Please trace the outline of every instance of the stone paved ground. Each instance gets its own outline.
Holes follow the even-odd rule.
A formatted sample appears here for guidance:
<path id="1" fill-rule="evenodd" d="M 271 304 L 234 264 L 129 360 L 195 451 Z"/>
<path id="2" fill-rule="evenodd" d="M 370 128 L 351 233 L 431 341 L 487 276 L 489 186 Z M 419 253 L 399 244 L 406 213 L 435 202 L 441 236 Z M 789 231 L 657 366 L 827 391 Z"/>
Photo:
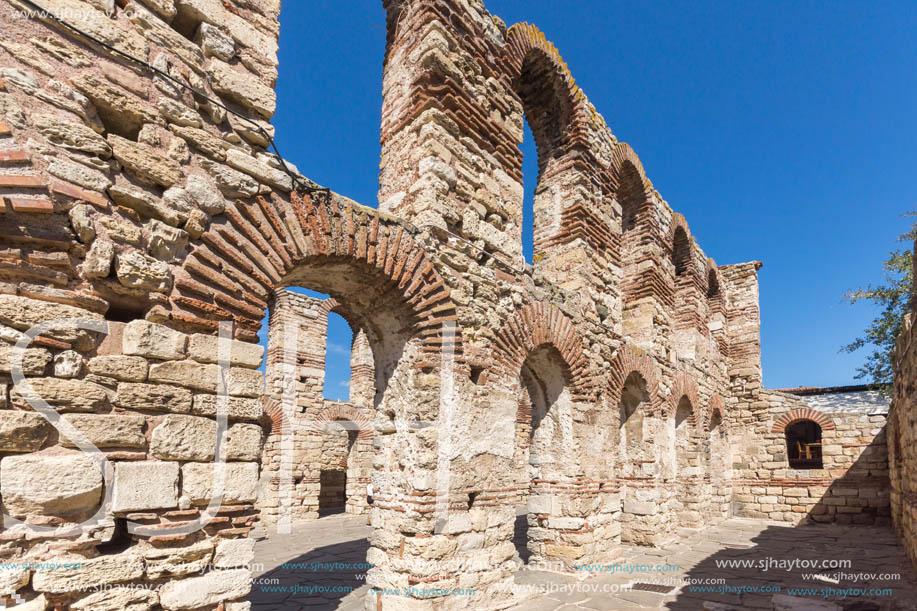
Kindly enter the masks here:
<path id="1" fill-rule="evenodd" d="M 814 606 L 825 601 L 820 595 L 810 596 L 804 605 L 785 608 L 818 611 L 873 611 L 917 609 L 917 578 L 890 529 L 831 525 L 796 527 L 750 519 L 732 519 L 718 526 L 700 531 L 684 531 L 682 540 L 660 549 L 625 547 L 617 563 L 629 568 L 600 572 L 585 580 L 541 571 L 523 570 L 516 575 L 517 594 L 521 597 L 533 589 L 553 590 L 528 599 L 515 608 L 526 611 L 643 609 L 719 610 L 774 609 L 774 593 L 736 592 L 737 588 L 779 587 L 784 596 L 787 588 L 892 589 L 892 595 L 870 596 L 828 597 L 836 606 Z M 340 515 L 294 526 L 293 535 L 278 535 L 274 532 L 256 546 L 256 562 L 265 565 L 258 578 L 279 580 L 274 584 L 254 584 L 251 597 L 254 611 L 339 609 L 345 611 L 363 609 L 361 599 L 366 590 L 362 568 L 326 570 L 311 564 L 339 562 L 357 564 L 364 562 L 369 531 L 364 518 Z M 599 592 L 586 590 L 614 590 L 625 584 L 654 582 L 661 585 L 685 578 L 692 580 L 721 579 L 732 591 L 693 593 L 682 585 L 667 593 L 640 591 Z M 789 571 L 774 562 L 797 560 L 851 560 L 849 567 L 816 571 L 798 567 Z M 348 589 L 352 592 L 269 592 L 270 587 L 319 587 Z M 874 578 L 855 580 L 852 574 L 900 573 L 900 579 Z M 814 573 L 837 577 L 842 572 L 838 583 L 802 577 Z M 722 567 L 722 561 L 744 561 L 753 564 L 752 568 Z M 641 570 L 662 565 L 677 566 L 677 571 Z M 308 565 L 298 569 L 281 567 L 288 562 Z M 759 567 L 762 562 L 772 564 L 766 571 Z M 634 565 L 642 567 L 629 573 Z"/>

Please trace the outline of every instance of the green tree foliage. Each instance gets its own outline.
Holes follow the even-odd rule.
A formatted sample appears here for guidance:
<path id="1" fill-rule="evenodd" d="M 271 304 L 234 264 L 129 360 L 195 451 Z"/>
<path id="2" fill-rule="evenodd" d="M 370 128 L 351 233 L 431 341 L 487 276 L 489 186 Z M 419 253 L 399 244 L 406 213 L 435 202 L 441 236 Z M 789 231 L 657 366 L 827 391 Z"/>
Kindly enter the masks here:
<path id="1" fill-rule="evenodd" d="M 914 278 L 913 267 L 913 242 L 917 234 L 917 223 L 897 240 L 908 243 L 908 247 L 892 251 L 883 265 L 885 280 L 884 284 L 851 290 L 843 297 L 850 305 L 863 301 L 871 302 L 880 307 L 879 314 L 867 327 L 861 336 L 842 348 L 843 352 L 851 353 L 866 347 L 873 348 L 863 365 L 857 368 L 856 379 L 864 379 L 881 390 L 887 395 L 891 393 L 893 381 L 893 361 L 896 341 L 901 328 L 904 315 L 910 312 Z M 904 215 L 908 217 L 917 217 L 917 211 Z"/>

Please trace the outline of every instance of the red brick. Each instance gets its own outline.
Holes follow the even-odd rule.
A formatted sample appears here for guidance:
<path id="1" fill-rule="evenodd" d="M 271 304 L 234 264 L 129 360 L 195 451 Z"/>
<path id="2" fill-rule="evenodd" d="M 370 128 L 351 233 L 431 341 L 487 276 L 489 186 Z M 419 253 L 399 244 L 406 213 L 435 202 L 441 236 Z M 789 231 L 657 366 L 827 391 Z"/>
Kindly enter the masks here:
<path id="1" fill-rule="evenodd" d="M 43 188 L 47 187 L 47 183 L 41 176 L 27 175 L 0 175 L 0 187 L 23 188 Z"/>
<path id="2" fill-rule="evenodd" d="M 26 213 L 52 214 L 54 211 L 54 205 L 50 200 L 44 199 L 7 198 L 5 198 L 15 212 Z"/>
<path id="3" fill-rule="evenodd" d="M 12 135 L 12 132 L 9 126 L 5 122 L 0 121 L 0 137 L 6 137 Z"/>
<path id="4" fill-rule="evenodd" d="M 18 150 L 0 150 L 0 163 L 10 164 L 23 163 L 29 163 L 30 159 L 28 155 L 25 151 L 16 149 Z"/>
<path id="5" fill-rule="evenodd" d="M 97 192 L 86 191 L 69 184 L 55 181 L 51 183 L 50 188 L 52 193 L 79 200 L 89 203 L 99 208 L 108 209 L 108 198 Z"/>
<path id="6" fill-rule="evenodd" d="M 7 91 L 7 89 L 5 83 L 1 78 L 0 80 L 0 91 Z"/>

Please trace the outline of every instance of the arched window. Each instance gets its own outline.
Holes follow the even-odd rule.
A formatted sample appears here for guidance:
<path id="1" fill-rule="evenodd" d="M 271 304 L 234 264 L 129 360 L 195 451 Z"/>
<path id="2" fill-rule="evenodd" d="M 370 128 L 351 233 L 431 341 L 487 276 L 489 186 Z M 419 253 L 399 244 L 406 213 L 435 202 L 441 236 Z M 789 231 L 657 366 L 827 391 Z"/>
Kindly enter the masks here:
<path id="1" fill-rule="evenodd" d="M 618 190 L 617 197 L 622 209 L 622 234 L 627 234 L 636 228 L 640 209 L 646 202 L 646 194 L 642 180 L 637 169 L 630 162 L 624 162 L 622 172 L 623 176 L 622 183 Z"/>
<path id="2" fill-rule="evenodd" d="M 683 396 L 678 404 L 675 415 L 676 468 L 679 475 L 684 474 L 686 469 L 691 466 L 691 415 L 693 410 L 691 402 L 687 396 Z"/>
<path id="3" fill-rule="evenodd" d="M 787 455 L 790 468 L 797 469 L 823 469 L 822 454 L 822 430 L 819 424 L 811 420 L 800 420 L 787 426 L 785 430 L 785 436 L 787 447 Z"/>
<path id="4" fill-rule="evenodd" d="M 689 271 L 691 260 L 691 249 L 689 240 L 686 232 L 682 227 L 678 227 L 675 232 L 673 247 L 673 260 L 676 278 L 684 275 Z"/>

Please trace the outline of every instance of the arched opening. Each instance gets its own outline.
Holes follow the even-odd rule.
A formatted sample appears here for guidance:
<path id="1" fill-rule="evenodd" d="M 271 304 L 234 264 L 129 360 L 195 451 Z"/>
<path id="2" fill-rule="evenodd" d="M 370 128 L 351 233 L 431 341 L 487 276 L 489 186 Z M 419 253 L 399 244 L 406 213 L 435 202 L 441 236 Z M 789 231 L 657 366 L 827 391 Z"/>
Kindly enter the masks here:
<path id="1" fill-rule="evenodd" d="M 625 239 L 637 229 L 640 210 L 645 205 L 647 200 L 644 185 L 639 173 L 632 163 L 625 161 L 622 168 L 622 180 L 617 192 L 617 199 L 622 209 L 621 228 Z"/>
<path id="2" fill-rule="evenodd" d="M 822 430 L 819 424 L 811 420 L 803 419 L 788 425 L 784 433 L 786 442 L 788 463 L 791 469 L 823 469 L 822 452 Z"/>
<path id="3" fill-rule="evenodd" d="M 516 453 L 524 458 L 525 475 L 521 474 L 522 487 L 529 491 L 537 480 L 550 480 L 564 477 L 567 469 L 565 448 L 572 442 L 572 400 L 567 381 L 567 368 L 561 356 L 553 346 L 545 345 L 533 350 L 523 363 L 520 373 L 520 412 L 529 411 L 528 426 L 524 424 L 516 430 L 525 432 L 526 438 L 517 439 Z M 531 536 L 534 529 L 544 528 L 538 513 L 519 510 L 513 535 L 518 559 L 525 563 L 532 559 L 543 559 L 546 555 L 544 539 Z"/>
<path id="4" fill-rule="evenodd" d="M 711 269 L 708 270 L 707 295 L 708 299 L 712 299 L 718 297 L 720 293 L 720 288 L 718 278 L 715 270 Z"/>
<path id="5" fill-rule="evenodd" d="M 644 431 L 645 409 L 649 401 L 649 396 L 646 382 L 638 372 L 633 372 L 626 378 L 619 407 L 620 421 L 620 444 L 623 459 L 631 462 L 640 461 L 650 454 L 644 441 Z"/>
<path id="6" fill-rule="evenodd" d="M 686 232 L 683 227 L 678 227 L 675 232 L 672 249 L 673 262 L 676 279 L 685 275 L 689 272 L 692 256 L 690 242 Z"/>
<path id="7" fill-rule="evenodd" d="M 557 185 L 553 184 L 551 163 L 562 155 L 563 143 L 569 121 L 569 110 L 563 101 L 564 87 L 550 58 L 540 49 L 532 49 L 524 57 L 519 75 L 514 79 L 513 86 L 522 104 L 523 115 L 519 132 L 522 137 L 520 152 L 522 156 L 522 181 L 523 195 L 521 221 L 522 249 L 525 260 L 535 263 L 544 247 L 560 232 L 563 201 Z M 500 220 L 487 218 L 492 224 Z"/>
<path id="8" fill-rule="evenodd" d="M 327 400 L 346 402 L 350 392 L 351 380 L 351 364 L 355 338 L 355 334 L 346 320 L 338 313 L 331 311 L 327 316 L 326 350 L 325 357 L 325 372 L 323 388 L 323 396 Z"/>
<path id="9" fill-rule="evenodd" d="M 322 433 L 322 443 L 320 455 L 318 511 L 320 517 L 344 512 L 348 502 L 348 470 L 353 460 L 352 456 L 357 440 L 357 426 L 354 422 L 336 420 L 326 424 Z"/>
<path id="10" fill-rule="evenodd" d="M 677 476 L 682 477 L 696 474 L 696 469 L 691 469 L 696 466 L 693 453 L 691 434 L 691 417 L 693 409 L 690 401 L 686 395 L 679 400 L 675 415 L 675 435 L 676 445 L 675 452 Z"/>

